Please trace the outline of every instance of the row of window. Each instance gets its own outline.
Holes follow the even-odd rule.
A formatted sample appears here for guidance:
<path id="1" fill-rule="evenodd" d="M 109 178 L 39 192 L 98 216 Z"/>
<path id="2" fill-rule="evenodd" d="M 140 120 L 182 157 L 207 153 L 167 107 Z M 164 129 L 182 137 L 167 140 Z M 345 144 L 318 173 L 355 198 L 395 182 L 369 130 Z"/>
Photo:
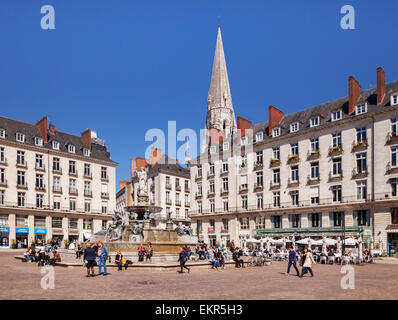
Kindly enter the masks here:
<path id="1" fill-rule="evenodd" d="M 16 134 L 16 141 L 21 143 L 25 143 L 26 142 L 26 138 L 25 134 L 18 132 Z M 34 142 L 36 146 L 38 146 L 42 147 L 43 145 L 43 139 L 39 137 L 34 137 Z M 51 143 L 52 149 L 57 150 L 61 149 L 60 148 L 60 144 L 58 141 L 53 140 Z M 74 154 L 76 150 L 76 147 L 72 144 L 67 144 L 67 148 L 68 152 Z M 88 157 L 89 155 L 90 157 L 90 150 L 87 148 L 83 148 L 83 155 Z M 6 132 L 5 130 L 0 128 L 0 138 L 5 139 Z"/>
<path id="2" fill-rule="evenodd" d="M 17 192 L 17 207 L 27 207 L 26 198 L 26 192 Z M 35 203 L 36 208 L 44 208 L 44 194 L 39 194 L 39 192 L 36 196 L 36 205 Z M 61 197 L 55 196 L 53 198 L 53 210 L 61 210 Z M 70 197 L 69 202 L 69 211 L 76 211 L 76 199 Z M 91 201 L 85 200 L 84 205 L 84 212 L 91 213 Z M 5 205 L 5 190 L 0 190 L 0 205 Z M 102 202 L 101 207 L 101 213 L 106 214 L 107 212 L 107 202 Z"/>

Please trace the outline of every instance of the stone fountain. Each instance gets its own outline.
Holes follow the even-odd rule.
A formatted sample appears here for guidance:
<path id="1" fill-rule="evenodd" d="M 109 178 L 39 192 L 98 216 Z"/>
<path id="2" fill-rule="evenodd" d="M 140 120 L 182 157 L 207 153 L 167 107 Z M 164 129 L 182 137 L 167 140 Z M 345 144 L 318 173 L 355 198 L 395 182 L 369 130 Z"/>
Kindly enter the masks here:
<path id="1" fill-rule="evenodd" d="M 149 199 L 147 183 L 147 173 L 145 168 L 136 172 L 139 181 L 137 193 L 138 202 L 134 205 L 131 200 L 127 202 L 126 213 L 116 212 L 112 218 L 112 222 L 103 234 L 95 234 L 92 240 L 96 241 L 101 239 L 111 253 L 115 253 L 120 250 L 125 255 L 135 256 L 137 253 L 137 248 L 142 243 L 145 247 L 149 241 L 152 244 L 154 251 L 153 261 L 160 261 L 175 260 L 180 250 L 180 246 L 189 245 L 192 249 L 198 242 L 198 237 L 192 235 L 192 229 L 188 226 L 183 226 L 181 222 L 175 227 L 170 213 L 168 214 L 166 228 L 155 228 L 154 225 L 155 214 L 160 212 L 162 208 L 158 206 L 149 205 Z M 132 197 L 132 189 L 130 194 L 127 195 Z"/>

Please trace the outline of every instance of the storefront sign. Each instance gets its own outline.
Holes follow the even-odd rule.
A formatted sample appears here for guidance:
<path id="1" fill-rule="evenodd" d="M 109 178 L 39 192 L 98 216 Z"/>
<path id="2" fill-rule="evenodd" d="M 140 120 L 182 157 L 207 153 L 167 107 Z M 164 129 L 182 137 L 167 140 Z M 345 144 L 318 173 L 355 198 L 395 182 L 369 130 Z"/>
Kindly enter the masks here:
<path id="1" fill-rule="evenodd" d="M 16 233 L 29 233 L 29 228 L 23 228 L 19 227 L 19 229 L 17 226 L 16 231 Z"/>
<path id="2" fill-rule="evenodd" d="M 9 233 L 9 227 L 7 227 L 1 226 L 0 229 L 0 233 Z"/>
<path id="3" fill-rule="evenodd" d="M 52 231 L 53 234 L 58 235 L 63 235 L 63 229 L 61 228 L 53 228 Z"/>
<path id="4" fill-rule="evenodd" d="M 78 233 L 79 233 L 77 229 L 69 229 L 69 234 L 72 235 L 78 235 Z"/>
<path id="5" fill-rule="evenodd" d="M 35 228 L 34 231 L 35 234 L 46 234 L 47 232 L 46 228 Z"/>

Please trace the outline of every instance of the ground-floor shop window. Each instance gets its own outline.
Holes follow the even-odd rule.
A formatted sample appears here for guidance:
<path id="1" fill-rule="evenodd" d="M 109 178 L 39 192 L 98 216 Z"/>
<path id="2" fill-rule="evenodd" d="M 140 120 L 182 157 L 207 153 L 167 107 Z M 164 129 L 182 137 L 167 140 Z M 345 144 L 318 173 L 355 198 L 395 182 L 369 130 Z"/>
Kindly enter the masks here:
<path id="1" fill-rule="evenodd" d="M 7 233 L 0 233 L 0 247 L 8 247 L 9 245 L 9 234 Z"/>

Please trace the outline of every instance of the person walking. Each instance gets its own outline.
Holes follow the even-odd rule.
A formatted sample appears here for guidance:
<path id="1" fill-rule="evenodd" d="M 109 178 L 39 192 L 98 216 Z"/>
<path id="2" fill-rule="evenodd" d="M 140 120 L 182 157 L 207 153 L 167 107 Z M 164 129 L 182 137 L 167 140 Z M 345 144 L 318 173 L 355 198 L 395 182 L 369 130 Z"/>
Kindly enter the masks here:
<path id="1" fill-rule="evenodd" d="M 109 256 L 108 250 L 107 249 L 100 240 L 97 244 L 97 250 L 98 262 L 99 270 L 98 275 L 103 274 L 104 276 L 108 275 L 107 270 L 106 261 Z M 104 269 L 104 273 L 101 272 L 102 269 L 102 265 Z"/>
<path id="2" fill-rule="evenodd" d="M 289 276 L 291 266 L 293 265 L 293 266 L 297 273 L 297 276 L 301 275 L 300 274 L 298 269 L 296 265 L 297 260 L 297 256 L 296 251 L 292 248 L 294 247 L 290 247 L 289 250 L 289 256 L 287 272 L 286 271 L 285 276 Z"/>
<path id="3" fill-rule="evenodd" d="M 83 254 L 83 260 L 87 269 L 87 273 L 86 277 L 94 277 L 95 275 L 94 270 L 95 260 L 96 258 L 95 251 L 91 243 L 87 243 L 86 247 Z M 91 270 L 91 275 L 90 273 Z"/>
<path id="4" fill-rule="evenodd" d="M 300 277 L 301 279 L 306 272 L 307 274 L 307 270 L 311 275 L 311 277 L 313 277 L 312 264 L 316 264 L 316 263 L 311 252 L 311 251 L 306 248 L 304 250 L 303 259 L 303 263 Z"/>
<path id="5" fill-rule="evenodd" d="M 188 259 L 189 258 L 188 253 L 184 248 L 185 247 L 181 247 L 180 250 L 178 262 L 180 263 L 180 271 L 176 271 L 179 273 L 184 273 L 183 268 L 184 270 L 184 268 L 188 270 L 188 274 L 190 271 L 190 270 L 185 264 Z"/>

